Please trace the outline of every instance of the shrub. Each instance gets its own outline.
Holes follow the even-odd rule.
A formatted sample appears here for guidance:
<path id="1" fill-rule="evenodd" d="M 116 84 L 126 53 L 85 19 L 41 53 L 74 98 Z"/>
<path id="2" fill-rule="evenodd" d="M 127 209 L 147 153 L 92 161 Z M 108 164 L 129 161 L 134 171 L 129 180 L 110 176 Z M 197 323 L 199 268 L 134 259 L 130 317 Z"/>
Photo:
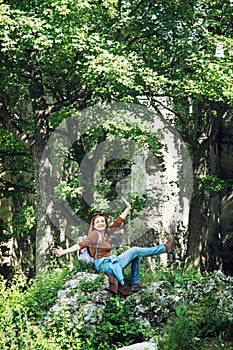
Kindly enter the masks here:
<path id="1" fill-rule="evenodd" d="M 91 350 L 98 349 L 98 350 L 113 349 L 124 345 L 128 345 L 148 339 L 148 337 L 151 331 L 147 326 L 140 324 L 135 315 L 135 299 L 132 297 L 125 302 L 118 296 L 113 296 L 109 301 L 105 307 L 101 316 L 100 321 L 96 326 L 91 333 L 87 332 L 86 333 L 84 328 L 80 334 L 82 338 L 82 349 L 87 349 Z"/>
<path id="2" fill-rule="evenodd" d="M 82 322 L 80 317 L 76 319 L 70 318 L 70 314 L 65 304 L 62 310 L 57 314 L 51 316 L 48 323 L 43 326 L 43 332 L 44 336 L 48 341 L 52 341 L 55 346 L 55 349 L 69 350 L 73 349 L 77 350 L 81 349 L 81 340 L 79 334 L 82 327 Z"/>
<path id="3" fill-rule="evenodd" d="M 171 285 L 178 284 L 184 289 L 187 289 L 187 286 L 189 282 L 195 283 L 196 282 L 197 283 L 202 280 L 202 276 L 199 272 L 195 270 L 191 271 L 184 271 L 183 269 L 175 268 L 160 266 L 154 271 L 153 272 L 147 269 L 145 269 L 142 265 L 141 272 L 142 277 L 141 279 L 143 283 L 151 283 L 157 281 L 167 281 L 171 283 Z"/>
<path id="4" fill-rule="evenodd" d="M 184 350 L 231 349 L 233 319 L 232 318 L 232 280 L 218 274 L 209 274 L 203 277 L 195 272 L 182 274 L 180 270 L 168 272 L 164 269 L 156 271 L 153 280 L 166 281 L 162 285 L 168 296 L 178 290 L 186 301 L 186 305 L 175 307 L 175 303 L 169 304 L 172 297 L 166 301 L 166 305 L 155 294 L 146 293 L 122 299 L 118 296 L 110 297 L 103 309 L 95 311 L 95 322 L 87 326 L 83 321 L 85 314 L 81 312 L 82 304 L 87 302 L 89 292 L 99 293 L 97 290 L 102 282 L 103 275 L 99 274 L 95 281 L 86 281 L 80 282 L 75 290 L 70 292 L 77 294 L 76 306 L 81 308 L 74 312 L 71 319 L 71 312 L 66 305 L 57 314 L 50 317 L 47 323 L 43 322 L 42 328 L 40 321 L 47 312 L 48 308 L 54 304 L 58 293 L 71 271 L 69 266 L 62 268 L 54 268 L 35 277 L 28 284 L 24 277 L 18 276 L 7 286 L 5 280 L 0 278 L 0 350 L 22 350 L 26 349 L 35 350 L 64 350 L 68 349 L 85 350 L 92 350 L 115 349 L 119 347 L 147 340 L 155 335 L 160 344 L 159 350 Z M 152 318 L 159 314 L 161 321 L 154 330 L 143 324 L 139 318 L 137 303 L 140 295 L 140 302 L 151 314 Z M 78 262 L 73 268 L 72 272 L 82 271 L 82 262 Z M 162 330 L 163 324 L 170 318 L 166 326 Z M 84 265 L 84 269 L 91 269 L 93 267 Z M 164 318 L 162 312 L 167 313 Z M 176 284 L 178 289 L 172 287 Z"/>
<path id="5" fill-rule="evenodd" d="M 187 313 L 187 309 L 185 307 L 181 307 L 176 309 L 176 317 L 169 321 L 169 323 L 164 328 L 164 333 L 165 335 L 160 345 L 163 350 L 187 350 L 187 349 L 191 350 L 195 349 L 195 345 L 193 344 L 193 340 L 195 336 L 196 330 L 192 320 L 188 317 Z"/>
<path id="6" fill-rule="evenodd" d="M 21 276 L 19 276 L 13 280 L 10 286 L 6 286 L 6 281 L 0 278 L 0 317 L 1 321 L 0 326 L 0 350 L 21 350 L 27 349 L 34 350 L 38 349 L 43 350 L 58 350 L 52 343 L 45 339 L 43 334 L 37 326 L 30 319 L 30 309 L 25 302 L 25 297 L 26 279 Z"/>
<path id="7" fill-rule="evenodd" d="M 31 280 L 24 298 L 24 302 L 27 307 L 30 311 L 30 315 L 38 320 L 45 316 L 49 308 L 54 304 L 57 297 L 57 293 L 62 287 L 69 274 L 69 271 L 67 267 L 62 268 L 56 268 L 49 271 L 46 270 L 39 274 Z"/>
<path id="8" fill-rule="evenodd" d="M 217 297 L 215 292 L 212 291 L 211 293 L 207 293 L 199 298 L 198 302 L 194 304 L 190 304 L 188 310 L 188 315 L 196 327 L 197 331 L 197 336 L 201 338 L 223 336 L 225 340 L 232 336 L 232 330 L 233 322 L 226 318 L 225 313 L 220 314 L 218 308 L 219 301 Z"/>
<path id="9" fill-rule="evenodd" d="M 76 272 L 83 271 L 91 273 L 96 273 L 96 269 L 95 268 L 94 263 L 90 262 L 91 263 L 86 263 L 85 261 L 79 260 L 75 255 L 72 260 L 73 267 L 73 271 Z"/>

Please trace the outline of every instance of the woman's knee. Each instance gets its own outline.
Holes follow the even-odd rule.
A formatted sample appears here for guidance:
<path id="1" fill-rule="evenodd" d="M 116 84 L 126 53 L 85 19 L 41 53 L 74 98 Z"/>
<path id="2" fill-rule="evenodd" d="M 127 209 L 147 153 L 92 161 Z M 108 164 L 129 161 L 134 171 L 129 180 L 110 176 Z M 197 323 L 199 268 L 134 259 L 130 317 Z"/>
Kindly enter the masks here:
<path id="1" fill-rule="evenodd" d="M 133 248 L 132 246 L 129 250 L 131 251 L 129 252 L 136 253 L 137 253 L 139 248 L 140 247 L 135 246 Z"/>

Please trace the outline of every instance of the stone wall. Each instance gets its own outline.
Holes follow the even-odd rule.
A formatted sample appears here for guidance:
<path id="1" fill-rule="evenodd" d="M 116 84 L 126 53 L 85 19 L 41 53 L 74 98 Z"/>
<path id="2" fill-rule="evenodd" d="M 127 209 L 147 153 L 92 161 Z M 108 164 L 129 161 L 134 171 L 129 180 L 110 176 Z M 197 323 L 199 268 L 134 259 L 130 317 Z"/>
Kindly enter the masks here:
<path id="1" fill-rule="evenodd" d="M 162 150 L 163 159 L 158 159 L 153 154 L 148 151 L 134 157 L 134 166 L 132 166 L 131 173 L 127 180 L 127 186 L 124 182 L 126 197 L 127 199 L 127 192 L 140 195 L 145 194 L 147 198 L 143 209 L 137 218 L 131 219 L 125 230 L 130 245 L 151 246 L 165 241 L 168 235 L 172 234 L 175 239 L 174 259 L 182 265 L 186 251 L 189 208 L 192 190 L 192 164 L 187 150 L 185 145 L 177 131 L 169 125 L 159 116 L 155 116 L 153 128 L 155 132 L 160 134 L 162 142 L 164 146 Z M 167 264 L 167 255 L 161 255 L 160 260 L 163 264 Z M 148 259 L 150 266 L 154 268 L 156 264 L 153 259 Z"/>

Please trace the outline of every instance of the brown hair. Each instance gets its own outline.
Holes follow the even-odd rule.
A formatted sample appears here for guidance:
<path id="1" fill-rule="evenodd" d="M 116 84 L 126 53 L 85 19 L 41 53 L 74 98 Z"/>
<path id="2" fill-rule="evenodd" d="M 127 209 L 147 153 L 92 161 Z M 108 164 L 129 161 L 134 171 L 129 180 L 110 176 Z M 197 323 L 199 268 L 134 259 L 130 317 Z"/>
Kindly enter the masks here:
<path id="1" fill-rule="evenodd" d="M 107 216 L 101 213 L 96 213 L 94 214 L 93 214 L 90 225 L 88 233 L 91 233 L 89 232 L 93 231 L 94 227 L 94 222 L 96 218 L 100 216 L 105 218 L 105 220 L 107 227 L 106 226 L 107 230 L 109 226 Z"/>

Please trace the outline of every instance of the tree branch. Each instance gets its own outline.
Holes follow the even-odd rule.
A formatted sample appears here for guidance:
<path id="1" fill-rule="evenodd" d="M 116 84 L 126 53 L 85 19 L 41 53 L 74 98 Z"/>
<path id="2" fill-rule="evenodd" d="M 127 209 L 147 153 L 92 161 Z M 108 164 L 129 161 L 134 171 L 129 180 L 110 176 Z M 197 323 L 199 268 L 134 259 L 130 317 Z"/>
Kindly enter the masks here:
<path id="1" fill-rule="evenodd" d="M 29 153 L 25 152 L 8 152 L 1 150 L 0 151 L 0 155 L 12 157 L 20 157 L 29 156 Z"/>
<path id="2" fill-rule="evenodd" d="M 224 115 L 228 112 L 228 108 L 225 106 L 221 107 L 217 105 L 216 107 L 217 113 L 217 117 L 215 117 L 211 130 L 210 135 L 201 143 L 200 144 L 200 151 L 203 152 L 208 148 L 211 143 L 215 138 L 220 128 L 221 122 L 224 117 Z"/>
<path id="3" fill-rule="evenodd" d="M 50 114 L 58 111 L 64 107 L 69 106 L 76 102 L 80 99 L 84 99 L 84 103 L 88 98 L 90 98 L 92 94 L 90 91 L 83 91 L 83 92 L 76 95 L 68 98 L 64 98 L 64 99 L 51 105 L 47 106 L 47 108 L 45 112 L 47 115 L 51 115 Z M 79 109 L 83 109 L 81 107 L 83 103 L 83 101 Z"/>
<path id="4" fill-rule="evenodd" d="M 182 115 L 182 114 L 179 113 L 166 105 L 162 102 L 156 99 L 152 98 L 152 102 L 155 102 L 162 106 L 165 109 L 173 114 L 182 122 L 183 126 L 187 125 L 186 124 L 186 123 Z M 183 140 L 188 143 L 195 149 L 198 147 L 198 142 L 194 140 L 194 139 L 190 133 L 189 132 L 188 128 L 185 128 L 185 133 L 182 133 L 185 135 L 182 135 Z M 161 111 L 158 108 L 158 112 L 162 115 L 163 115 Z"/>
<path id="5" fill-rule="evenodd" d="M 130 13 L 129 17 L 130 15 L 130 17 L 133 16 L 138 9 L 145 1 L 146 0 L 141 0 L 141 2 L 140 0 L 136 6 L 135 4 L 135 6 Z"/>
<path id="6" fill-rule="evenodd" d="M 0 187 L 1 191 L 5 191 L 8 193 L 3 195 L 6 197 L 7 196 L 12 196 L 10 195 L 16 192 L 32 193 L 35 194 L 35 189 L 31 187 L 17 183 L 13 183 L 9 181 L 0 180 Z"/>
<path id="7" fill-rule="evenodd" d="M 12 133 L 15 138 L 15 139 L 24 144 L 24 145 L 27 149 L 31 150 L 32 144 L 32 142 L 27 134 L 14 122 L 14 118 L 7 109 L 4 105 L 4 104 L 0 102 L 0 121 L 5 128 L 11 133 Z"/>

